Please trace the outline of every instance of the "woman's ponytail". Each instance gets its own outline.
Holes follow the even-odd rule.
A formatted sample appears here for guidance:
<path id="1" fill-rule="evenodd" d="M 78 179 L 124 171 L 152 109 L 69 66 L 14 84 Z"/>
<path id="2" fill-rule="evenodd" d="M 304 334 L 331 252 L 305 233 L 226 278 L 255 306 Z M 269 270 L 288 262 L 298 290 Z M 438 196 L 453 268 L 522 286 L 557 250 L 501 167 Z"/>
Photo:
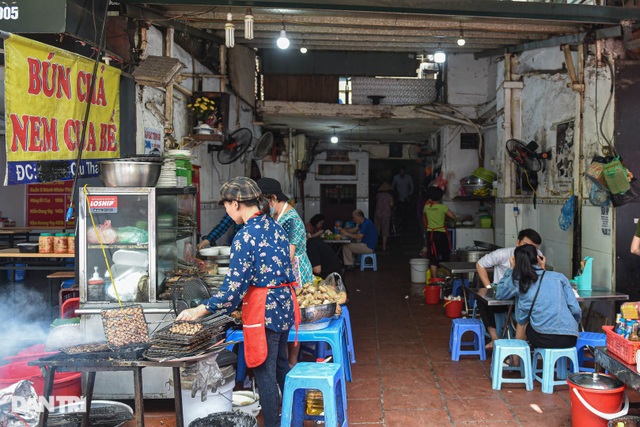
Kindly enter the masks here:
<path id="1" fill-rule="evenodd" d="M 536 248 L 532 245 L 527 244 L 517 247 L 514 252 L 515 264 L 513 271 L 513 279 L 518 281 L 520 293 L 526 293 L 529 289 L 531 285 L 537 281 L 538 277 L 537 273 L 534 267 L 538 263 L 537 252 Z"/>

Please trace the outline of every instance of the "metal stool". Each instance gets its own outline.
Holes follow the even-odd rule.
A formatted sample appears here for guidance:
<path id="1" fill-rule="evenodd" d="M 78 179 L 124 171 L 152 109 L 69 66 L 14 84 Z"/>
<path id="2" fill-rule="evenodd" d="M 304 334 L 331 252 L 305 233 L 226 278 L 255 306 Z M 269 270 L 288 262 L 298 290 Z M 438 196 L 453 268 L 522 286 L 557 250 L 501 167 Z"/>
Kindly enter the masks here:
<path id="1" fill-rule="evenodd" d="M 586 349 L 585 346 L 589 346 L 593 349 L 597 346 L 606 346 L 606 333 L 586 332 L 580 332 L 580 335 L 577 341 L 576 345 L 579 368 L 580 371 L 587 372 L 594 372 L 594 368 L 584 366 L 585 362 L 594 362 L 594 358 L 585 358 L 584 353 Z"/>
<path id="2" fill-rule="evenodd" d="M 577 349 L 574 347 L 562 349 L 551 349 L 539 348 L 534 351 L 532 360 L 532 364 L 535 380 L 542 382 L 542 392 L 549 394 L 553 393 L 553 389 L 555 385 L 566 385 L 567 373 L 569 371 L 567 359 L 571 362 L 571 372 L 578 372 L 578 366 Z M 543 365 L 542 369 L 537 369 L 537 360 L 539 355 L 542 359 Z M 557 375 L 559 380 L 555 380 L 554 374 L 557 369 Z M 538 374 L 542 374 L 541 378 Z"/>
<path id="3" fill-rule="evenodd" d="M 524 383 L 527 391 L 533 390 L 533 376 L 530 355 L 530 348 L 527 342 L 523 340 L 511 339 L 499 339 L 494 342 L 491 371 L 492 385 L 492 389 L 500 391 L 502 383 Z M 519 367 L 503 367 L 504 360 L 510 356 L 520 356 L 521 362 Z M 521 374 L 522 378 L 503 378 L 502 374 L 504 370 L 519 370 Z"/>
<path id="4" fill-rule="evenodd" d="M 347 415 L 347 401 L 345 380 L 341 365 L 334 363 L 320 363 L 298 362 L 286 376 L 285 385 L 283 395 L 281 427 L 302 427 L 305 419 L 324 420 L 326 426 L 348 426 Z M 306 389 L 316 389 L 322 391 L 324 408 L 324 416 L 308 416 L 305 411 L 306 403 Z"/>
<path id="5" fill-rule="evenodd" d="M 486 354 L 484 336 L 484 328 L 480 319 L 474 319 L 463 318 L 461 319 L 453 319 L 450 336 L 449 349 L 452 355 L 452 360 L 459 361 L 461 355 L 479 355 L 481 360 L 486 360 Z M 474 336 L 473 341 L 462 341 L 462 336 L 468 331 L 473 332 Z M 462 350 L 462 346 L 469 346 L 470 345 L 474 347 L 470 350 Z"/>

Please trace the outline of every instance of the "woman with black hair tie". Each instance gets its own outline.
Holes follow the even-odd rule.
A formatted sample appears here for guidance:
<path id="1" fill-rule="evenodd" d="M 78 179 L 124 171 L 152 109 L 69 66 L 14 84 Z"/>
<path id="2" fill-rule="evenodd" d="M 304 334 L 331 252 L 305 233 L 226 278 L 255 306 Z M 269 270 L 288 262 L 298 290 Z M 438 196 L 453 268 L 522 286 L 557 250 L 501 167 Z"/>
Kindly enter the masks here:
<path id="1" fill-rule="evenodd" d="M 527 339 L 533 348 L 567 348 L 575 346 L 579 332 L 579 325 L 582 313 L 578 302 L 567 278 L 561 273 L 550 271 L 546 271 L 541 267 L 543 261 L 537 252 L 535 246 L 527 244 L 517 247 L 511 260 L 511 269 L 507 271 L 499 283 L 496 292 L 496 299 L 511 299 L 517 296 L 516 301 L 515 318 L 518 324 L 525 326 Z"/>

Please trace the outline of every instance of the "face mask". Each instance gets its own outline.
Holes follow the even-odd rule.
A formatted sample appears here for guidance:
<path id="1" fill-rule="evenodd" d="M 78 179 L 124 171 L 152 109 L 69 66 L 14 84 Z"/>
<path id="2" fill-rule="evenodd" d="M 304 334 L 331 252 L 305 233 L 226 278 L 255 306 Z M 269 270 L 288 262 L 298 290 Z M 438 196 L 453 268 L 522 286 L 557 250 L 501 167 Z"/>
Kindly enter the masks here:
<path id="1" fill-rule="evenodd" d="M 272 206 L 270 206 L 270 216 L 273 217 L 274 217 L 275 213 L 275 208 Z"/>

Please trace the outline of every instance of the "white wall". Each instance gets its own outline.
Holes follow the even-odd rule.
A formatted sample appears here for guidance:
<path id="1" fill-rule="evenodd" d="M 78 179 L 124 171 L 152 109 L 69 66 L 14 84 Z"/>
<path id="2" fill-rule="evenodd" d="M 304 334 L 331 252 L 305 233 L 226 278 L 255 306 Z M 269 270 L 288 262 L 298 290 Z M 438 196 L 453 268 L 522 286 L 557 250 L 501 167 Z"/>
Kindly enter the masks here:
<path id="1" fill-rule="evenodd" d="M 193 164 L 201 166 L 200 173 L 201 221 L 200 231 L 204 236 L 215 226 L 225 213 L 223 208 L 217 205 L 221 184 L 237 176 L 247 176 L 250 169 L 250 156 L 246 154 L 245 158 L 228 165 L 221 165 L 216 158 L 217 152 L 208 153 L 206 143 L 193 148 Z M 160 111 L 164 111 L 164 90 L 151 87 L 138 87 L 137 118 L 137 145 L 139 153 L 143 151 L 143 133 L 145 126 L 163 130 L 163 123 L 145 104 L 150 101 L 157 105 Z M 231 92 L 228 119 L 230 133 L 240 127 L 248 127 L 254 134 L 254 144 L 260 135 L 260 126 L 253 126 L 253 109 Z M 177 141 L 193 132 L 191 128 L 192 124 L 186 104 L 190 101 L 185 95 L 174 89 L 174 135 Z M 191 60 L 189 53 L 174 43 L 173 50 L 173 57 L 180 59 L 185 66 L 182 72 L 186 74 L 196 73 L 214 74 L 199 62 Z M 163 33 L 152 27 L 148 32 L 148 53 L 152 55 L 162 55 Z M 225 87 L 219 78 L 206 77 L 203 81 L 202 90 L 216 92 Z M 188 78 L 181 82 L 182 86 L 191 91 L 199 90 L 192 78 Z"/>
<path id="2" fill-rule="evenodd" d="M 591 185 L 583 176 L 585 168 L 593 155 L 599 150 L 596 126 L 602 115 L 609 93 L 611 79 L 605 67 L 595 68 L 590 57 L 585 68 L 585 92 L 584 113 L 580 115 L 580 96 L 566 86 L 570 81 L 568 74 L 563 70 L 565 59 L 558 47 L 525 52 L 517 57 L 513 69 L 517 80 L 520 76 L 523 82 L 521 116 L 520 124 L 522 131 L 520 139 L 526 142 L 534 139 L 543 150 L 552 149 L 555 158 L 556 124 L 575 119 L 574 154 L 574 183 L 575 193 L 580 196 L 576 201 L 582 208 L 582 258 L 589 255 L 595 258 L 594 279 L 594 288 L 611 288 L 613 273 L 613 248 L 612 231 L 602 232 L 601 222 L 607 222 L 610 228 L 613 217 L 611 208 L 602 213 L 600 209 L 582 201 L 587 198 Z M 512 166 L 504 153 L 504 135 L 502 129 L 504 121 L 504 115 L 498 121 L 496 162 L 499 172 L 499 201 L 496 205 L 496 224 L 504 224 L 504 229 L 496 229 L 496 243 L 508 246 L 514 244 L 518 230 L 525 228 L 535 228 L 543 238 L 542 249 L 553 268 L 569 277 L 571 273 L 571 261 L 574 237 L 571 229 L 562 231 L 558 222 L 562 206 L 569 197 L 569 191 L 559 188 L 555 181 L 556 168 L 553 161 L 546 163 L 546 171 L 539 173 L 539 182 L 537 204 L 535 208 L 530 197 L 517 197 L 520 214 L 517 219 L 517 228 L 513 210 L 514 194 L 505 194 L 504 189 L 504 169 Z M 501 87 L 504 77 L 504 62 L 500 62 L 498 69 L 496 87 Z M 605 129 L 612 130 L 612 104 L 604 117 Z M 497 110 L 504 108 L 504 91 L 498 90 Z M 582 152 L 584 159 L 580 158 L 580 129 L 583 130 Z M 594 114 L 597 75 L 597 101 L 598 120 Z M 577 53 L 573 52 L 573 62 L 577 64 Z"/>

